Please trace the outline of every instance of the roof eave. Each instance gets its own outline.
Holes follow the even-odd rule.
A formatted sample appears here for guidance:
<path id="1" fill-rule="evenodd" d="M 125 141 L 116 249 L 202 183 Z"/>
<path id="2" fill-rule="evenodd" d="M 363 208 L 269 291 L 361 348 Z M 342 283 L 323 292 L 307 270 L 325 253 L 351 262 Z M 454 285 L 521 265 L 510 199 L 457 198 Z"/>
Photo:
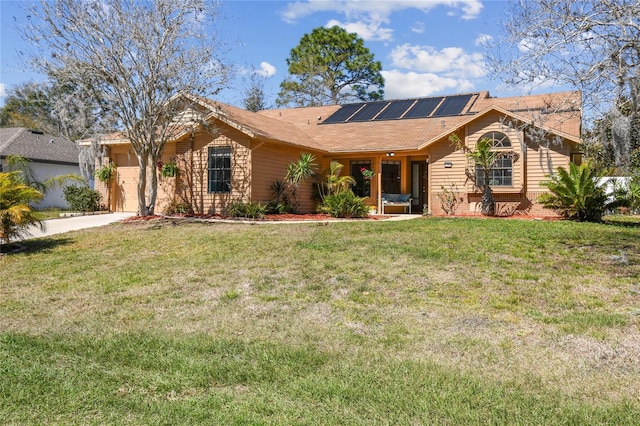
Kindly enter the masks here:
<path id="1" fill-rule="evenodd" d="M 420 150 L 425 148 L 434 143 L 439 141 L 467 125 L 477 119 L 491 112 L 498 112 L 502 114 L 507 115 L 513 118 L 529 125 L 534 125 L 534 120 L 521 116 L 499 106 L 492 106 L 472 115 L 467 119 L 459 123 L 450 129 L 435 136 L 416 148 Z M 536 127 L 540 128 L 547 132 L 554 134 L 575 143 L 581 143 L 580 137 L 573 135 L 542 125 L 536 125 Z"/>

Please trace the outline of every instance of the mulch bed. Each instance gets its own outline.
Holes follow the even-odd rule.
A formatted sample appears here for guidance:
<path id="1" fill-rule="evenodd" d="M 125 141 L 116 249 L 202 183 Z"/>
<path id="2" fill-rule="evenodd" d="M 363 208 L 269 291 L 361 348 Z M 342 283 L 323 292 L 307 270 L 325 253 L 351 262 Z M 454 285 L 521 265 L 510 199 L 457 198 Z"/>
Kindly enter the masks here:
<path id="1" fill-rule="evenodd" d="M 158 215 L 140 216 L 134 216 L 123 220 L 123 222 L 134 222 L 181 218 L 190 219 L 216 219 L 239 220 L 273 221 L 322 221 L 341 220 L 341 218 L 335 218 L 327 214 L 270 214 L 261 219 L 237 218 L 231 218 L 216 214 L 209 215 L 203 214 L 195 215 L 184 215 L 162 216 Z M 376 215 L 365 218 L 353 219 L 354 220 L 380 220 L 389 218 L 390 216 Z"/>
<path id="2" fill-rule="evenodd" d="M 326 221 L 345 220 L 342 218 L 336 218 L 326 214 L 270 214 L 261 219 L 239 218 L 234 218 L 228 217 L 218 214 L 192 214 L 188 215 L 181 215 L 163 216 L 159 215 L 139 216 L 134 216 L 123 220 L 122 222 L 143 222 L 166 219 L 210 219 L 265 222 L 266 221 L 278 222 L 295 221 Z M 488 216 L 468 214 L 448 215 L 435 215 L 431 217 L 470 218 L 485 219 L 520 220 L 537 220 L 550 221 L 563 220 L 558 216 L 545 216 L 519 215 L 519 214 L 508 216 Z M 362 221 L 369 220 L 383 220 L 392 217 L 388 215 L 371 215 L 365 218 L 355 218 L 350 220 L 358 220 Z"/>

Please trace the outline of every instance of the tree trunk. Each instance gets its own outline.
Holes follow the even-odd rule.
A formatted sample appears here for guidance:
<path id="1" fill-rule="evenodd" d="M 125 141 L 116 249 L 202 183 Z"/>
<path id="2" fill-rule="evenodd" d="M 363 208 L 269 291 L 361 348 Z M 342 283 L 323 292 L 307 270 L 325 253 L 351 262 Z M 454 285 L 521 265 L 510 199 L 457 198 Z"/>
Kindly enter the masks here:
<path id="1" fill-rule="evenodd" d="M 158 175 L 158 170 L 156 166 L 157 162 L 157 158 L 151 158 L 153 166 L 151 169 L 150 177 L 151 181 L 148 190 L 149 199 L 148 210 L 148 215 L 154 215 L 155 211 L 155 205 L 157 197 L 157 192 L 158 180 L 157 173 Z"/>
<path id="2" fill-rule="evenodd" d="M 139 178 L 137 186 L 138 206 L 138 215 L 143 216 L 147 216 L 149 213 L 148 208 L 146 202 L 146 185 L 147 177 L 148 155 L 138 155 L 139 167 Z"/>
<path id="3" fill-rule="evenodd" d="M 481 211 L 483 215 L 490 216 L 495 216 L 495 202 L 492 190 L 490 186 L 486 185 L 483 191 L 481 205 Z"/>

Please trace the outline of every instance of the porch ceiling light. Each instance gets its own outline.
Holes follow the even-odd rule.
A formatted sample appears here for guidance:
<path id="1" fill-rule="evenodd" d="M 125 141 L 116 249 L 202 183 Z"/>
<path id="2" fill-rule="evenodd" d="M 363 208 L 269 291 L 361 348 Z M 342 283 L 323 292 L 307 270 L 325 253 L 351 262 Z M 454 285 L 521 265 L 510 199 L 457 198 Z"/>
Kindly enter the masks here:
<path id="1" fill-rule="evenodd" d="M 395 156 L 395 152 L 388 152 L 387 151 L 386 156 L 391 157 Z"/>

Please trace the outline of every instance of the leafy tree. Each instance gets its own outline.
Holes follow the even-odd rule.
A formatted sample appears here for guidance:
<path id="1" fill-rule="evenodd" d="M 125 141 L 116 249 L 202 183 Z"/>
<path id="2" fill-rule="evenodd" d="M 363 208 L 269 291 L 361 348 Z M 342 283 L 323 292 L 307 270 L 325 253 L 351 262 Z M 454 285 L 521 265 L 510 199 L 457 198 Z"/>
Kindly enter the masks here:
<path id="1" fill-rule="evenodd" d="M 320 27 L 303 36 L 298 46 L 292 49 L 287 60 L 289 76 L 281 84 L 281 89 L 276 103 L 280 106 L 292 105 L 297 106 L 313 106 L 339 104 L 352 100 L 379 100 L 383 98 L 384 79 L 381 74 L 382 67 L 380 61 L 375 61 L 374 56 L 355 33 L 350 33 L 337 26 L 330 28 Z"/>
<path id="2" fill-rule="evenodd" d="M 0 172 L 0 243 L 4 243 L 9 244 L 13 240 L 23 237 L 28 234 L 28 228 L 33 225 L 43 228 L 43 224 L 37 212 L 33 211 L 31 204 L 40 201 L 43 197 L 43 193 L 25 183 L 22 178 L 21 173 L 17 171 L 11 172 Z"/>
<path id="3" fill-rule="evenodd" d="M 71 83 L 59 84 L 52 82 L 31 82 L 16 86 L 9 90 L 4 106 L 0 108 L 0 127 L 25 127 L 72 140 L 82 139 L 99 131 L 113 128 L 114 124 L 107 114 L 95 115 L 96 107 L 87 93 L 81 93 L 79 86 Z"/>
<path id="4" fill-rule="evenodd" d="M 264 83 L 265 77 L 262 76 L 254 72 L 251 75 L 249 84 L 244 93 L 243 105 L 249 111 L 255 112 L 270 108 L 268 106 L 264 89 Z"/>
<path id="5" fill-rule="evenodd" d="M 582 90 L 585 110 L 592 113 L 607 111 L 613 106 L 620 110 L 627 102 L 628 114 L 620 113 L 617 121 L 612 122 L 612 131 L 619 136 L 613 138 L 620 160 L 629 149 L 628 144 L 634 137 L 631 131 L 640 111 L 640 25 L 638 21 L 640 14 L 640 3 L 635 0 L 521 0 L 512 3 L 503 26 L 504 32 L 490 47 L 488 62 L 490 70 L 512 84 L 536 85 L 552 82 L 559 85 L 569 85 Z"/>
<path id="6" fill-rule="evenodd" d="M 138 190 L 138 214 L 153 215 L 157 196 L 158 177 L 155 165 L 160 159 L 165 145 L 176 133 L 180 124 L 179 116 L 192 96 L 176 96 L 180 93 L 209 96 L 218 92 L 225 85 L 228 69 L 220 59 L 215 33 L 209 26 L 216 16 L 215 2 L 207 0 L 124 0 L 79 2 L 74 0 L 59 0 L 55 2 L 44 1 L 31 12 L 33 25 L 25 30 L 25 36 L 39 47 L 51 53 L 34 57 L 34 65 L 58 85 L 71 84 L 81 87 L 81 93 L 88 93 L 99 107 L 99 113 L 111 113 L 117 120 L 123 134 L 130 142 L 139 164 Z"/>
<path id="7" fill-rule="evenodd" d="M 20 85 L 10 89 L 4 106 L 0 108 L 0 127 L 25 127 L 72 140 L 86 139 L 104 132 L 112 132 L 116 125 L 112 116 L 108 113 L 108 109 L 97 114 L 98 106 L 89 94 L 82 92 L 82 87 L 78 85 L 69 83 L 58 85 L 54 82 L 36 83 L 31 82 Z M 95 168 L 96 159 L 99 154 L 99 145 L 95 142 L 90 145 L 81 147 L 79 156 L 81 173 L 84 179 L 92 178 Z"/>
<path id="8" fill-rule="evenodd" d="M 615 174 L 629 174 L 640 173 L 640 115 L 634 115 L 631 110 L 632 104 L 627 101 L 621 101 L 600 118 L 596 119 L 591 129 L 583 134 L 584 151 L 596 169 Z"/>
<path id="9" fill-rule="evenodd" d="M 569 170 L 559 166 L 556 173 L 551 176 L 550 180 L 540 183 L 552 192 L 543 194 L 537 199 L 543 206 L 552 210 L 569 219 L 581 221 L 597 222 L 601 220 L 602 216 L 607 209 L 614 207 L 611 203 L 607 203 L 607 195 L 602 185 L 598 183 L 599 177 L 589 161 L 579 166 L 573 163 L 569 163 Z"/>
<path id="10" fill-rule="evenodd" d="M 28 83 L 8 91 L 4 106 L 0 108 L 0 127 L 24 127 L 49 133 L 50 129 L 55 127 L 55 122 L 51 119 L 50 110 L 50 104 L 47 96 L 37 83 Z"/>

